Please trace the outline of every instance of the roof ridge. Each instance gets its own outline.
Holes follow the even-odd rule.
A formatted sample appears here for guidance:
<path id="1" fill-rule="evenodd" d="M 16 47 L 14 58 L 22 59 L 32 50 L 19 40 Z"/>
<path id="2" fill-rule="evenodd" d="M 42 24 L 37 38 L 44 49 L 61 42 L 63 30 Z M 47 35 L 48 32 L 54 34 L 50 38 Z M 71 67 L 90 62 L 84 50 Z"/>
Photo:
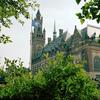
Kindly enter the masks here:
<path id="1" fill-rule="evenodd" d="M 93 25 L 88 24 L 87 27 L 89 26 L 92 27 L 100 29 L 100 27 Z"/>

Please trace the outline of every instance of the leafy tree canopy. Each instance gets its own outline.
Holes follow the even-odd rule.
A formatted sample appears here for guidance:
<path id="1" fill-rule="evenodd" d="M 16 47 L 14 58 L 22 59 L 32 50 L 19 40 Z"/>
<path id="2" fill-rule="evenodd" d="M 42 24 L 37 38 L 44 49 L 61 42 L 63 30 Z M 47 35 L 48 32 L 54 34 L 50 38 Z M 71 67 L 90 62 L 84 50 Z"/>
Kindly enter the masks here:
<path id="1" fill-rule="evenodd" d="M 29 14 L 28 10 L 30 6 L 33 10 L 34 7 L 38 6 L 37 2 L 34 0 L 0 0 L 0 22 L 3 26 L 8 27 L 10 27 L 8 26 L 12 24 L 12 23 L 10 18 L 13 17 L 19 21 L 19 22 L 24 23 L 20 20 L 20 16 L 22 15 L 26 18 L 29 18 L 30 17 Z"/>
<path id="2" fill-rule="evenodd" d="M 11 38 L 10 37 L 3 34 L 2 35 L 1 37 L 0 35 L 0 43 L 3 43 L 4 44 L 12 42 Z"/>
<path id="3" fill-rule="evenodd" d="M 40 5 L 34 0 L 0 0 L 0 31 L 2 27 L 3 26 L 9 28 L 10 28 L 11 23 L 12 25 L 11 17 L 13 17 L 18 20 L 21 24 L 24 24 L 24 21 L 20 18 L 23 16 L 26 18 L 30 18 L 30 15 L 28 10 L 30 9 L 28 8 L 35 9 L 35 7 L 37 7 Z M 4 44 L 12 41 L 11 40 L 8 36 L 1 35 L 3 36 L 0 36 L 0 43 L 4 43 Z"/>
<path id="4" fill-rule="evenodd" d="M 77 64 L 74 63 L 73 57 L 70 56 L 66 59 L 63 55 L 63 53 L 58 53 L 54 61 L 54 58 L 53 60 L 49 60 L 49 62 L 47 66 L 46 65 L 46 69 L 44 69 L 43 73 L 41 72 L 40 74 L 40 72 L 36 74 L 35 79 L 38 84 L 40 84 L 44 83 L 45 88 L 47 88 L 46 90 L 49 96 L 50 94 L 52 98 L 54 100 L 94 100 L 94 98 L 95 98 L 97 94 L 97 90 L 95 84 L 90 78 L 86 72 L 84 70 L 81 62 L 79 60 L 79 63 Z M 42 81 L 44 80 L 45 82 Z M 41 73 L 41 77 L 40 75 Z M 51 100 L 50 98 L 49 100 Z"/>
<path id="5" fill-rule="evenodd" d="M 5 78 L 6 84 L 4 85 L 5 84 L 0 85 L 0 100 L 6 100 L 4 99 L 11 100 L 44 100 L 42 99 L 47 100 L 100 100 L 98 99 L 97 98 L 97 94 L 98 96 L 100 92 L 96 90 L 95 82 L 90 79 L 90 78 L 83 69 L 81 62 L 80 62 L 77 64 L 73 63 L 73 57 L 70 56 L 66 59 L 63 55 L 63 53 L 58 53 L 55 59 L 56 60 L 47 58 L 48 60 L 48 64 L 45 66 L 44 67 L 45 69 L 38 71 L 36 75 L 32 76 L 31 72 L 24 69 L 23 64 L 20 60 L 13 60 L 5 59 L 5 63 L 7 68 L 8 68 L 5 73 L 1 71 L 0 74 L 4 76 L 6 72 L 6 76 Z M 99 95 L 98 98 L 100 98 Z"/>
<path id="6" fill-rule="evenodd" d="M 17 60 L 10 60 L 6 58 L 5 59 L 5 65 L 6 69 L 5 71 L 1 70 L 0 69 L 0 74 L 1 76 L 5 76 L 5 80 L 6 84 L 1 84 L 0 87 L 0 100 L 2 99 L 4 100 L 6 98 L 8 100 L 8 99 L 12 99 L 16 98 L 17 100 L 17 96 L 19 98 L 21 98 L 22 94 L 27 95 L 29 94 L 26 94 L 31 92 L 32 84 L 33 79 L 32 81 L 32 75 L 30 71 L 23 67 L 23 61 L 22 63 L 21 59 Z"/>
<path id="7" fill-rule="evenodd" d="M 81 23 L 83 24 L 86 18 L 87 19 L 96 20 L 98 24 L 99 22 L 100 24 L 100 0 L 84 0 L 85 2 L 86 3 L 82 6 L 81 10 L 82 11 L 76 14 L 80 20 Z M 78 4 L 83 0 L 76 0 L 77 4 Z"/>

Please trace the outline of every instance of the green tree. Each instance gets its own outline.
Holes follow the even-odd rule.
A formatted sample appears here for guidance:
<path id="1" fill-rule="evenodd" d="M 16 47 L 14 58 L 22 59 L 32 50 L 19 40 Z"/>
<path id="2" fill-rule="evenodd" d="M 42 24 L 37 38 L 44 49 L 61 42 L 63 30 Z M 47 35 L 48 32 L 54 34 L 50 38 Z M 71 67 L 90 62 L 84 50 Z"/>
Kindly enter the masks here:
<path id="1" fill-rule="evenodd" d="M 37 2 L 34 0 L 0 0 L 0 22 L 3 26 L 7 27 L 11 27 L 10 26 L 8 26 L 12 24 L 11 19 L 11 17 L 13 17 L 18 20 L 18 21 L 23 23 L 20 19 L 20 18 L 22 15 L 26 18 L 27 18 L 31 17 L 29 15 L 29 11 L 28 10 L 30 6 L 33 10 L 34 8 L 34 7 L 38 6 Z"/>
<path id="2" fill-rule="evenodd" d="M 56 60 L 49 59 L 47 56 L 48 62 L 49 63 L 45 66 L 45 69 L 38 71 L 36 75 L 34 76 L 32 76 L 31 72 L 24 69 L 23 64 L 20 60 L 13 60 L 5 59 L 6 61 L 5 63 L 7 68 L 8 68 L 6 72 L 7 75 L 5 79 L 6 80 L 6 84 L 4 85 L 0 85 L 0 99 L 3 100 L 7 99 L 12 100 L 28 100 L 26 99 L 33 100 L 73 100 L 99 100 L 96 95 L 100 93 L 98 90 L 98 93 L 95 84 L 95 82 L 90 79 L 90 78 L 83 69 L 82 65 L 81 63 L 75 64 L 73 61 L 73 57 L 69 56 L 66 60 L 66 57 L 63 56 L 63 53 L 58 53 L 55 59 Z"/>
<path id="3" fill-rule="evenodd" d="M 62 53 L 58 53 L 55 59 L 56 60 L 49 60 L 49 62 L 47 66 L 44 67 L 46 67 L 43 72 L 45 74 L 40 74 L 42 75 L 41 77 L 43 78 L 39 78 L 35 79 L 37 82 L 37 84 L 39 80 L 40 81 L 42 82 L 44 79 L 44 85 L 46 89 L 46 93 L 47 91 L 50 98 L 51 96 L 53 100 L 92 100 L 96 99 L 97 100 L 96 98 L 97 92 L 96 86 L 94 81 L 92 81 L 88 75 L 84 70 L 82 65 L 81 62 L 77 64 L 74 63 L 73 57 L 70 56 L 66 59 L 63 55 Z M 37 73 L 37 76 L 39 76 L 38 74 L 40 73 Z M 50 99 L 45 99 L 48 100 L 52 100 Z M 46 82 L 46 86 L 45 84 Z M 44 91 L 43 93 L 45 93 Z M 45 76 L 45 79 L 44 78 Z"/>
<path id="4" fill-rule="evenodd" d="M 36 9 L 34 8 L 39 6 L 39 4 L 34 0 L 0 0 L 0 29 L 1 31 L 2 26 L 9 28 L 10 28 L 10 26 L 12 23 L 11 18 L 13 18 L 13 17 L 18 20 L 21 24 L 24 24 L 24 21 L 20 18 L 23 16 L 26 18 L 30 18 L 29 9 L 29 8 L 34 9 Z M 11 40 L 9 36 L 2 35 L 1 37 L 0 35 L 0 43 L 6 43 L 11 42 Z"/>
<path id="5" fill-rule="evenodd" d="M 0 84 L 6 84 L 5 79 L 7 76 L 6 72 L 4 70 L 0 68 Z M 0 67 L 1 67 L 1 66 L 0 65 Z"/>
<path id="6" fill-rule="evenodd" d="M 80 20 L 81 23 L 83 24 L 86 18 L 87 19 L 96 20 L 98 24 L 99 22 L 100 24 L 100 0 L 84 0 L 85 2 L 86 3 L 82 6 L 81 11 L 81 12 L 76 14 Z M 78 4 L 83 0 L 76 0 L 77 4 Z"/>
<path id="7" fill-rule="evenodd" d="M 0 36 L 0 43 L 3 43 L 4 44 L 12 42 L 12 41 L 10 37 L 3 34 Z"/>
<path id="8" fill-rule="evenodd" d="M 13 99 L 15 98 L 16 100 L 20 98 L 20 100 L 23 100 L 24 97 L 28 97 L 26 96 L 32 93 L 30 93 L 31 91 L 33 82 L 33 78 L 31 72 L 27 70 L 25 70 L 27 69 L 23 67 L 23 63 L 20 59 L 18 60 L 10 60 L 6 58 L 5 57 L 5 62 L 6 68 L 7 68 L 5 72 L 6 74 L 6 75 L 5 79 L 6 83 L 5 85 L 3 84 L 0 85 L 0 99 Z"/>

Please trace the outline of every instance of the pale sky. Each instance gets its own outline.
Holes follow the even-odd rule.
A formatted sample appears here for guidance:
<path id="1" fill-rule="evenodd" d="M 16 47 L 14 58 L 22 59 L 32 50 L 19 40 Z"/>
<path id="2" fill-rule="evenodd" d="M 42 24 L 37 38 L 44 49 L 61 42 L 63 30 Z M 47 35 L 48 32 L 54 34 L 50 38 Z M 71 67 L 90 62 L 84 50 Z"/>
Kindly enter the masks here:
<path id="1" fill-rule="evenodd" d="M 42 17 L 43 15 L 43 27 L 45 27 L 46 31 L 46 37 L 52 37 L 53 29 L 54 19 L 56 22 L 56 28 L 58 33 L 59 28 L 65 29 L 64 30 L 64 31 L 68 30 L 69 33 L 73 34 L 75 24 L 78 27 L 76 28 L 81 29 L 89 24 L 93 25 L 100 26 L 100 24 L 96 24 L 96 22 L 94 21 L 87 21 L 82 25 L 81 26 L 79 19 L 76 17 L 75 12 L 76 14 L 79 10 L 80 12 L 80 8 L 82 4 L 82 3 L 79 5 L 76 4 L 75 0 L 38 0 L 39 5 L 40 3 L 40 9 L 39 7 Z M 31 20 L 26 20 L 25 18 L 25 22 L 24 26 L 23 26 L 15 20 L 12 17 L 13 21 L 13 24 L 10 29 L 4 28 L 3 29 L 1 33 L 5 33 L 11 37 L 13 41 L 13 43 L 5 44 L 7 45 L 1 44 L 0 45 L 0 61 L 2 61 L 3 57 L 12 58 L 10 59 L 16 58 L 14 59 L 21 58 L 23 62 L 24 60 L 24 65 L 27 67 L 29 67 L 30 51 L 30 40 L 31 24 Z M 33 18 L 35 17 L 36 11 L 31 11 L 32 14 L 33 12 Z"/>

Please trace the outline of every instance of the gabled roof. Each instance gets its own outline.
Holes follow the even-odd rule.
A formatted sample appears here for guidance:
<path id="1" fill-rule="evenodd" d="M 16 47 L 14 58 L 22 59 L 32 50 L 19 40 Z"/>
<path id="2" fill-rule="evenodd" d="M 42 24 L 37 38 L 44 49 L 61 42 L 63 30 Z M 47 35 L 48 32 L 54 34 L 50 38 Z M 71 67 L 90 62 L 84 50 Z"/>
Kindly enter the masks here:
<path id="1" fill-rule="evenodd" d="M 77 38 L 80 42 L 82 39 L 82 37 L 76 26 L 75 25 L 74 34 L 69 37 L 66 41 L 65 44 L 65 48 L 70 47 L 75 41 L 76 43 Z"/>
<path id="2" fill-rule="evenodd" d="M 76 26 L 75 25 L 74 34 L 71 36 L 74 37 L 81 38 L 81 35 L 78 30 Z"/>

